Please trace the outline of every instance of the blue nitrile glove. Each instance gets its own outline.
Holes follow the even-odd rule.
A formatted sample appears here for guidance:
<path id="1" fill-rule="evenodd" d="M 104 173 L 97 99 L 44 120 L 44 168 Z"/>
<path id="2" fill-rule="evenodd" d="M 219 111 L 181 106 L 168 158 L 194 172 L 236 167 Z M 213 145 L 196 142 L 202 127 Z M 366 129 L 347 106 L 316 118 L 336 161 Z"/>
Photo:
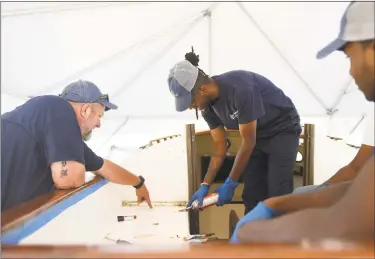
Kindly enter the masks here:
<path id="1" fill-rule="evenodd" d="M 196 200 L 198 200 L 199 204 L 199 206 L 202 206 L 203 202 L 203 198 L 206 196 L 207 196 L 209 189 L 210 186 L 206 184 L 202 184 L 200 188 L 195 192 L 189 201 L 187 205 L 187 207 L 190 207 L 192 203 Z"/>
<path id="2" fill-rule="evenodd" d="M 259 202 L 256 207 L 249 212 L 243 217 L 241 218 L 237 224 L 232 236 L 230 240 L 230 243 L 235 244 L 233 243 L 238 243 L 238 240 L 237 233 L 240 227 L 244 225 L 246 223 L 250 221 L 260 220 L 265 219 L 269 219 L 274 217 L 278 215 L 279 213 L 273 209 L 267 206 L 262 202 Z"/>
<path id="3" fill-rule="evenodd" d="M 230 202 L 232 200 L 234 193 L 235 189 L 239 184 L 239 183 L 234 181 L 230 178 L 228 177 L 224 183 L 224 184 L 217 188 L 214 192 L 219 194 L 218 200 L 216 204 L 218 206 L 222 206 L 226 203 Z"/>

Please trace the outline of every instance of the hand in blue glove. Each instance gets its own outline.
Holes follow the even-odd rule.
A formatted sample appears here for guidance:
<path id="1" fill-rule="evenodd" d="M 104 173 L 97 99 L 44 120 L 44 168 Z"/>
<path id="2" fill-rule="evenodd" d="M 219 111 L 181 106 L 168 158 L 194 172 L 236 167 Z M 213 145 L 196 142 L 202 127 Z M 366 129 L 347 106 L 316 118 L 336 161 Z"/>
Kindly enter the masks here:
<path id="1" fill-rule="evenodd" d="M 271 208 L 267 206 L 262 202 L 259 202 L 256 207 L 249 212 L 243 217 L 240 220 L 237 224 L 232 236 L 230 240 L 230 243 L 238 243 L 237 233 L 240 227 L 241 227 L 248 222 L 251 221 L 274 218 L 273 217 L 278 215 L 279 213 Z"/>
<path id="2" fill-rule="evenodd" d="M 219 194 L 218 200 L 216 204 L 218 206 L 222 206 L 226 203 L 230 202 L 232 200 L 234 193 L 235 189 L 239 184 L 239 183 L 234 181 L 230 178 L 228 177 L 224 183 L 224 184 L 219 187 L 214 192 Z"/>
<path id="3" fill-rule="evenodd" d="M 195 200 L 198 200 L 199 204 L 199 206 L 202 206 L 203 202 L 203 198 L 206 196 L 207 196 L 209 189 L 210 186 L 206 184 L 202 184 L 200 188 L 194 193 L 187 205 L 187 207 L 190 207 Z"/>

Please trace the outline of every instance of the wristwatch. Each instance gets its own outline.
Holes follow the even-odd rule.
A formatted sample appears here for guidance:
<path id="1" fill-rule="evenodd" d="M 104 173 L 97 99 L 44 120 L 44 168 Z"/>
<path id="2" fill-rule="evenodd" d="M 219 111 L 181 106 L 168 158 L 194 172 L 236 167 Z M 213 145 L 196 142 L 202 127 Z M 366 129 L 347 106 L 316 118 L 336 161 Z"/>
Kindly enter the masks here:
<path id="1" fill-rule="evenodd" d="M 145 181 L 145 179 L 140 175 L 139 177 L 140 181 L 137 185 L 133 186 L 135 189 L 138 189 L 142 187 Z"/>

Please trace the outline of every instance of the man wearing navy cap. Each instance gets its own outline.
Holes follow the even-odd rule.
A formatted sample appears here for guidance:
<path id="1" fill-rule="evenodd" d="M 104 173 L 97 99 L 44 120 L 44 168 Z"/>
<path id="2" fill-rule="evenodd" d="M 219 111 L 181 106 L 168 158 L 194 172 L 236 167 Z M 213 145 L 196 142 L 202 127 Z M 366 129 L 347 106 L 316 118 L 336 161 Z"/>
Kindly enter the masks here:
<path id="1" fill-rule="evenodd" d="M 84 142 L 90 138 L 93 129 L 100 127 L 100 119 L 107 110 L 119 108 L 114 104 L 110 102 L 108 95 L 103 95 L 97 86 L 91 82 L 79 80 L 68 85 L 59 96 L 46 95 L 33 98 L 10 112 L 3 114 L 1 118 L 2 133 L 1 154 L 1 196 L 2 202 L 1 207 L 2 211 L 28 201 L 40 195 L 48 193 L 54 189 L 67 189 L 79 187 L 85 183 L 85 172 L 90 171 L 101 176 L 114 183 L 134 186 L 139 203 L 145 199 L 151 209 L 152 206 L 147 188 L 144 183 L 144 178 L 131 173 L 110 161 L 97 156 Z"/>
<path id="2" fill-rule="evenodd" d="M 293 168 L 295 164 L 301 130 L 299 115 L 292 101 L 277 87 L 268 79 L 256 73 L 240 70 L 232 71 L 222 74 L 209 77 L 198 67 L 199 57 L 192 52 L 186 54 L 186 60 L 177 63 L 170 71 L 168 82 L 170 91 L 175 98 L 176 110 L 180 112 L 193 108 L 201 110 L 203 117 L 209 126 L 214 143 L 214 154 L 211 158 L 208 170 L 200 187 L 191 198 L 187 205 L 189 207 L 194 200 L 198 200 L 202 206 L 203 197 L 207 195 L 209 188 L 221 166 L 226 154 L 226 141 L 224 128 L 238 130 L 242 138 L 242 143 L 239 149 L 232 169 L 224 183 L 215 192 L 219 194 L 217 206 L 221 206 L 231 201 L 239 179 L 243 174 L 244 188 L 242 196 L 245 206 L 245 213 L 256 206 L 258 202 L 267 198 L 291 193 L 293 189 Z"/>
<path id="3" fill-rule="evenodd" d="M 239 221 L 232 237 L 232 242 L 274 242 L 299 243 L 305 238 L 313 241 L 328 238 L 337 238 L 349 241 L 369 241 L 373 243 L 375 234 L 374 223 L 374 180 L 374 156 L 374 152 L 363 162 L 362 167 L 351 181 L 333 184 L 306 193 L 289 195 L 264 202 L 259 208 L 250 212 Z M 375 17 L 374 13 L 375 7 L 375 2 L 351 2 L 344 14 L 341 21 L 340 32 L 336 40 L 317 53 L 317 58 L 323 58 L 336 51 L 342 51 L 350 60 L 350 73 L 367 100 L 373 102 L 375 101 L 375 68 L 374 64 L 375 54 Z M 278 217 L 271 220 L 267 220 L 274 217 Z"/>

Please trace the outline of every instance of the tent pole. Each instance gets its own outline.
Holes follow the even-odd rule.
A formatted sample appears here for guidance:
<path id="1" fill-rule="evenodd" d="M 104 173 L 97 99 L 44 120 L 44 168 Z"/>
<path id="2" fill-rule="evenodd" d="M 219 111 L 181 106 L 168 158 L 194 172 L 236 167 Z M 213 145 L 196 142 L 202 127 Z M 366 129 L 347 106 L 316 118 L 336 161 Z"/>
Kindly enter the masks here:
<path id="1" fill-rule="evenodd" d="M 363 121 L 365 119 L 366 115 L 362 115 L 361 117 L 352 129 L 350 130 L 349 135 L 349 136 L 354 133 L 354 132 L 359 126 Z"/>
<path id="2" fill-rule="evenodd" d="M 212 58 L 213 60 L 212 51 L 212 18 L 211 20 L 212 12 L 209 10 L 207 10 L 205 14 L 206 18 L 207 16 L 208 24 L 208 51 L 209 55 L 208 74 L 211 75 L 212 71 Z"/>
<path id="3" fill-rule="evenodd" d="M 300 80 L 315 99 L 324 109 L 325 111 L 329 111 L 329 109 L 327 106 L 317 95 L 294 67 L 283 54 L 282 52 L 263 30 L 246 9 L 242 3 L 243 2 L 237 2 L 238 5 L 243 12 L 246 16 L 251 22 L 263 35 L 267 40 L 269 43 L 275 50 L 283 60 L 289 67 Z"/>
<path id="4" fill-rule="evenodd" d="M 332 106 L 329 110 L 332 112 L 332 111 L 336 111 L 335 110 L 341 101 L 345 94 L 347 94 L 347 91 L 351 85 L 351 84 L 353 80 L 354 79 L 350 78 L 347 83 L 343 86 L 339 94 L 334 102 Z"/>

